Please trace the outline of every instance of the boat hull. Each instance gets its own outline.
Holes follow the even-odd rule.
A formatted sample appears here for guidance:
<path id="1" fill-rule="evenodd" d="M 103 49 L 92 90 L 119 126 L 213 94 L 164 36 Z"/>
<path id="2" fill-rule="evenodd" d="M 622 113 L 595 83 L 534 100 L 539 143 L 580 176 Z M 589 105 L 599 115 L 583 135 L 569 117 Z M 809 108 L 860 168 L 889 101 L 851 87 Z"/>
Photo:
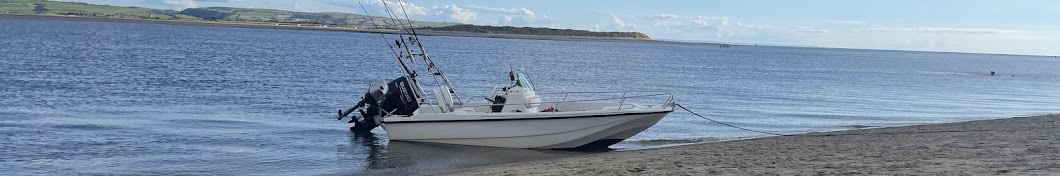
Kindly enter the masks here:
<path id="1" fill-rule="evenodd" d="M 510 118 L 486 118 L 455 120 L 440 120 L 396 121 L 384 122 L 384 127 L 387 131 L 390 140 L 440 143 L 497 147 L 551 149 L 595 149 L 604 148 L 628 138 L 652 126 L 673 110 L 669 109 L 659 109 L 652 111 L 621 111 L 602 114 L 570 113 L 532 113 L 536 116 L 529 116 Z"/>

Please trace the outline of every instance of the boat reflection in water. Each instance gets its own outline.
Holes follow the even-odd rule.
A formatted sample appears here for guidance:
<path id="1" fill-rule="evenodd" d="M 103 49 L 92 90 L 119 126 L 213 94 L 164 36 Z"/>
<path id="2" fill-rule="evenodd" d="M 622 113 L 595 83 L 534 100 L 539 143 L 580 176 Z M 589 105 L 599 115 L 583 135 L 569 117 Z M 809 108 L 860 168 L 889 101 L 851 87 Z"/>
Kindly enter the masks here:
<path id="1" fill-rule="evenodd" d="M 340 166 L 346 168 L 352 168 L 353 174 L 390 175 L 425 174 L 492 164 L 555 158 L 603 152 L 608 150 L 592 151 L 574 151 L 506 148 L 430 143 L 398 141 L 390 141 L 383 130 L 374 130 L 371 134 L 348 133 L 350 144 L 337 146 L 337 155 L 341 162 Z"/>

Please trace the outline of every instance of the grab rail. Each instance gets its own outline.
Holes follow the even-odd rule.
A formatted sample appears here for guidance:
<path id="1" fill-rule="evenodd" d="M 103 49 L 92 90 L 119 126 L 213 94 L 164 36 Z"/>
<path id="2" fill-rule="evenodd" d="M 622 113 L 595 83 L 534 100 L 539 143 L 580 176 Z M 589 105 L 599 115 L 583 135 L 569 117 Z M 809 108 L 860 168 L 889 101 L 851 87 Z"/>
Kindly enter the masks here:
<path id="1" fill-rule="evenodd" d="M 622 110 L 626 99 L 633 98 L 649 97 L 658 96 L 667 96 L 666 100 L 659 106 L 663 106 L 672 103 L 674 98 L 672 92 L 660 91 L 614 91 L 612 92 L 568 92 L 546 93 L 539 93 L 536 95 L 556 95 L 563 94 L 564 98 L 559 101 L 552 101 L 540 102 L 540 104 L 553 103 L 557 104 L 554 107 L 558 109 L 560 103 L 581 102 L 597 101 L 610 100 L 618 100 L 621 102 L 617 110 Z M 603 98 L 592 99 L 576 100 L 566 100 L 570 95 L 575 94 L 606 94 L 608 93 L 622 93 L 621 97 Z M 465 105 L 460 107 L 484 107 L 502 105 L 526 105 L 524 104 L 509 104 L 493 104 L 473 105 L 469 106 Z M 632 96 L 626 96 L 630 93 L 651 93 L 653 94 L 648 94 Z"/>

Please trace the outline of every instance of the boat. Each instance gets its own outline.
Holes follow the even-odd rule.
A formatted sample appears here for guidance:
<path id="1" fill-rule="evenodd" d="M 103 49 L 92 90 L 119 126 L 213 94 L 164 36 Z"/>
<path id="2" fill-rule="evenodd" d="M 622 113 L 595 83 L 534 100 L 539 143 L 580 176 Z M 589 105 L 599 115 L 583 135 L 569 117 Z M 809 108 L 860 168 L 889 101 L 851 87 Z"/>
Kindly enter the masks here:
<path id="1" fill-rule="evenodd" d="M 539 92 L 526 69 L 508 69 L 508 80 L 491 91 L 478 102 L 460 99 L 448 77 L 426 52 L 414 29 L 409 26 L 407 34 L 399 34 L 392 44 L 386 35 L 380 34 L 393 51 L 403 75 L 387 82 L 371 83 L 368 90 L 357 104 L 346 110 L 339 110 L 337 119 L 341 120 L 350 115 L 351 132 L 360 133 L 371 133 L 372 129 L 382 126 L 390 140 L 514 148 L 549 149 L 575 149 L 584 150 L 603 149 L 633 136 L 651 127 L 674 110 L 673 94 L 665 91 L 612 91 L 590 92 L 563 92 L 551 93 Z M 425 71 L 435 81 L 431 84 L 422 82 L 418 71 Z M 423 67 L 416 71 L 410 63 L 422 60 Z"/>

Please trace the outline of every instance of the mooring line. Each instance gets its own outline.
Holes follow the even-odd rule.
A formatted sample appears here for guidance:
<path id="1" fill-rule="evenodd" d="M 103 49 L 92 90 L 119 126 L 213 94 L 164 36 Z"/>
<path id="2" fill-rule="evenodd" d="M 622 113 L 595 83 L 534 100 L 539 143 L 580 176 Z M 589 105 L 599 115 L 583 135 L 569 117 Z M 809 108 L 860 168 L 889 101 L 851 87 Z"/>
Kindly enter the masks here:
<path id="1" fill-rule="evenodd" d="M 719 124 L 730 127 L 747 131 L 759 133 L 764 134 L 780 136 L 787 136 L 786 134 L 782 134 L 776 133 L 757 130 L 741 127 L 726 123 L 709 118 L 692 111 L 689 109 L 685 107 L 680 104 L 675 105 L 679 107 L 690 113 L 691 113 L 699 117 Z"/>
<path id="2" fill-rule="evenodd" d="M 921 134 L 944 133 L 953 133 L 976 132 L 989 132 L 992 130 L 984 130 L 980 129 L 974 130 L 953 130 L 931 131 L 922 131 L 900 132 L 891 132 L 869 133 L 842 134 L 822 134 L 818 135 L 796 134 L 783 134 L 771 132 L 756 130 L 733 125 L 712 119 L 704 116 L 692 111 L 685 107 L 680 104 L 676 104 L 676 106 L 681 108 L 690 113 L 701 118 L 726 126 L 746 131 L 764 134 L 770 135 L 781 136 L 833 136 L 856 135 L 872 135 L 887 134 L 891 135 L 908 134 Z"/>

